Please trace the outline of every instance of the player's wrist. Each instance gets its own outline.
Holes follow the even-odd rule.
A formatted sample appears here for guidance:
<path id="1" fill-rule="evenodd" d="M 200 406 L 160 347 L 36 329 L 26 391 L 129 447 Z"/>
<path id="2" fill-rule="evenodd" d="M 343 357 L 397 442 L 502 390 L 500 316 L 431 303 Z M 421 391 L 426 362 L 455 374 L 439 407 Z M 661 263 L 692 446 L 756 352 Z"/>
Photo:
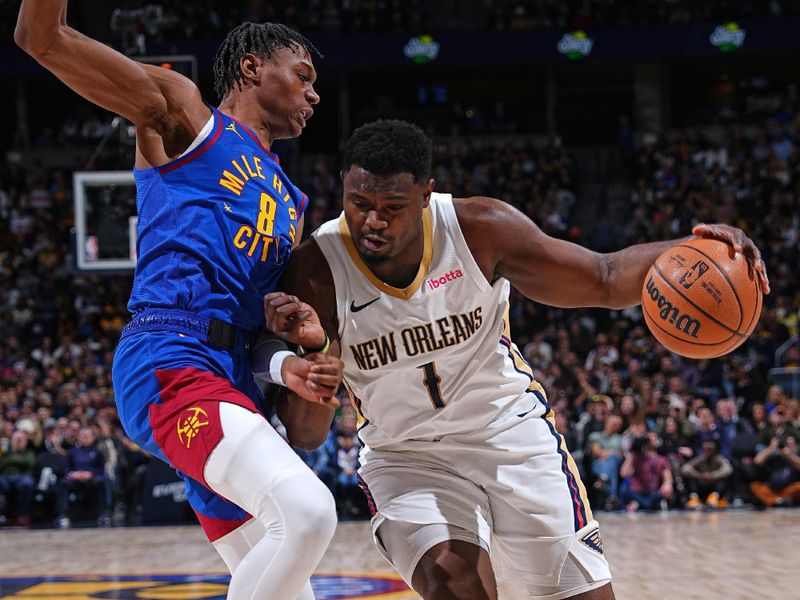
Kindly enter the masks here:
<path id="1" fill-rule="evenodd" d="M 326 354 L 330 348 L 330 339 L 326 332 L 322 330 L 323 337 L 318 344 L 314 345 L 310 343 L 305 343 L 298 348 L 298 353 L 301 357 L 304 354 L 309 354 L 313 353 Z"/>
<path id="2" fill-rule="evenodd" d="M 296 353 L 289 350 L 284 341 L 272 335 L 268 335 L 261 338 L 255 347 L 251 358 L 252 362 L 252 371 L 255 377 L 267 382 L 285 386 L 284 372 L 286 373 L 287 361 L 293 357 L 298 358 Z"/>

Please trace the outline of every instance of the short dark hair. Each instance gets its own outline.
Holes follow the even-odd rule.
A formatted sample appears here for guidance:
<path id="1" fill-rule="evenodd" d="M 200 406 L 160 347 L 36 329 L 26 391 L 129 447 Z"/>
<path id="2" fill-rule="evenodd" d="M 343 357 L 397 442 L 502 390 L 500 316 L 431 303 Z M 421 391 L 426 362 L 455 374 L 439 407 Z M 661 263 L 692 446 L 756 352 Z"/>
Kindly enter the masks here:
<path id="1" fill-rule="evenodd" d="M 410 173 L 415 183 L 426 181 L 430 177 L 432 161 L 432 142 L 418 126 L 402 120 L 378 120 L 363 125 L 355 130 L 345 146 L 341 170 L 346 173 L 354 164 L 375 175 L 392 175 L 402 173 Z"/>
<path id="2" fill-rule="evenodd" d="M 314 45 L 300 33 L 282 24 L 245 22 L 230 31 L 218 49 L 214 61 L 213 70 L 215 91 L 221 100 L 230 91 L 235 83 L 241 91 L 242 72 L 240 62 L 245 53 L 250 53 L 268 59 L 272 58 L 275 52 L 283 48 L 302 48 L 310 53 L 321 57 L 320 53 Z"/>

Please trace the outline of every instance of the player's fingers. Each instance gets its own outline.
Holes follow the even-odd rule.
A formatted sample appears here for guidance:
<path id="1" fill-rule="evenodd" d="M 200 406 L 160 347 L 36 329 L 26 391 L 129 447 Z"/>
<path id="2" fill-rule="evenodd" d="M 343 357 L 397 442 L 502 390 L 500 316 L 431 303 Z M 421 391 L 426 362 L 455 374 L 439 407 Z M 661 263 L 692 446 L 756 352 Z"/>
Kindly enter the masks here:
<path id="1" fill-rule="evenodd" d="M 322 404 L 330 408 L 335 409 L 339 408 L 341 404 L 338 399 L 334 396 L 319 396 L 318 401 Z"/>
<path id="2" fill-rule="evenodd" d="M 275 308 L 275 314 L 287 320 L 303 320 L 309 317 L 311 312 L 307 309 L 304 309 L 301 304 L 297 303 L 288 303 Z"/>
<path id="3" fill-rule="evenodd" d="M 760 269 L 758 269 L 758 274 L 761 280 L 761 284 L 762 290 L 764 294 L 769 294 L 771 290 L 765 264 L 763 260 L 759 262 Z"/>
<path id="4" fill-rule="evenodd" d="M 742 253 L 744 252 L 743 238 L 745 237 L 741 230 L 729 226 L 723 225 L 698 224 L 691 229 L 693 234 L 701 237 L 719 239 L 728 243 L 733 247 L 735 252 Z"/>
<path id="5" fill-rule="evenodd" d="M 303 357 L 311 362 L 315 363 L 315 367 L 321 367 L 331 365 L 339 369 L 343 368 L 344 362 L 339 358 L 328 354 L 316 353 L 309 353 Z"/>
<path id="6" fill-rule="evenodd" d="M 341 378 L 334 374 L 326 374 L 310 373 L 308 377 L 309 382 L 321 386 L 336 389 L 341 382 Z"/>
<path id="7" fill-rule="evenodd" d="M 286 292 L 278 291 L 274 291 L 276 292 L 271 292 L 264 295 L 264 299 L 265 303 L 270 302 L 276 299 L 287 296 Z"/>

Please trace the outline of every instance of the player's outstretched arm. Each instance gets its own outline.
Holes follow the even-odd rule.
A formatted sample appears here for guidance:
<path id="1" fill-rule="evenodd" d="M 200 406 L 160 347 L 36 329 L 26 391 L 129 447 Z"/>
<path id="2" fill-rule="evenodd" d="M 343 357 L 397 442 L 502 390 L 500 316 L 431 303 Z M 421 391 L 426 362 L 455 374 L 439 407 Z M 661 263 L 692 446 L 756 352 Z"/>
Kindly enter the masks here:
<path id="1" fill-rule="evenodd" d="M 153 128 L 164 140 L 164 148 L 168 155 L 177 155 L 186 148 L 210 115 L 194 82 L 173 71 L 150 65 L 143 65 L 68 26 L 66 20 L 67 0 L 23 0 L 14 35 L 15 42 L 74 91 L 95 104 L 127 118 L 138 126 Z M 176 147 L 185 141 L 183 148 Z"/>
<path id="2" fill-rule="evenodd" d="M 601 254 L 573 243 L 549 236 L 522 213 L 508 204 L 495 199 L 478 197 L 456 201 L 456 209 L 459 222 L 472 252 L 483 272 L 491 281 L 504 276 L 523 294 L 534 301 L 561 307 L 592 307 L 623 308 L 640 304 L 641 289 L 646 273 L 660 254 L 680 240 L 675 240 L 635 245 L 613 253 Z M 717 224 L 694 228 L 695 235 L 720 239 L 742 249 L 762 278 L 764 290 L 769 291 L 764 264 L 756 245 L 738 228 Z"/>

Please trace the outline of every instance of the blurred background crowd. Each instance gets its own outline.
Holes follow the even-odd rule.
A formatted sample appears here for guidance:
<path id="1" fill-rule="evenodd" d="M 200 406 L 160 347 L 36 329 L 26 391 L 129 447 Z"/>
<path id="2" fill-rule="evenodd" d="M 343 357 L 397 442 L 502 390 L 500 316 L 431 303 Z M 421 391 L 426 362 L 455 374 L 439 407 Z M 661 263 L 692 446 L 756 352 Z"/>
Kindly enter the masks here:
<path id="1" fill-rule="evenodd" d="M 796 0 L 715 0 L 707 2 L 694 2 L 690 0 L 564 0 L 311 0 L 303 0 L 277 3 L 266 0 L 250 0 L 234 4 L 213 0 L 186 2 L 179 0 L 167 0 L 152 4 L 169 24 L 161 33 L 166 40 L 221 36 L 243 21 L 277 21 L 310 33 L 321 32 L 333 34 L 372 33 L 405 33 L 411 30 L 536 30 L 557 28 L 586 29 L 601 27 L 647 27 L 686 24 L 692 22 L 730 18 L 733 13 L 740 18 L 777 17 L 800 14 L 800 3 Z M 6 14 L 9 18 L 2 21 L 4 28 L 11 29 L 16 14 L 13 2 L 7 2 Z M 115 8 L 140 7 L 142 3 L 130 1 L 114 2 Z"/>
<path id="2" fill-rule="evenodd" d="M 488 195 L 512 203 L 549 234 L 607 253 L 635 243 L 686 236 L 697 222 L 724 222 L 740 226 L 754 239 L 764 255 L 772 288 L 756 331 L 738 350 L 720 359 L 694 361 L 668 353 L 646 330 L 639 307 L 623 310 L 563 310 L 535 304 L 514 293 L 510 318 L 513 338 L 545 388 L 556 413 L 556 424 L 577 462 L 595 507 L 610 510 L 720 509 L 729 506 L 768 507 L 800 503 L 800 101 L 796 84 L 781 81 L 767 89 L 756 77 L 729 77 L 727 63 L 714 68 L 723 73 L 709 95 L 688 106 L 676 92 L 672 118 L 653 128 L 622 106 L 601 143 L 557 127 L 535 127 L 518 100 L 505 101 L 504 89 L 495 90 L 493 99 L 448 91 L 442 102 L 426 103 L 437 86 L 414 90 L 419 101 L 412 116 L 434 138 L 436 189 L 459 196 Z M 68 108 L 29 116 L 27 132 L 5 135 L 0 163 L 0 447 L 0 524 L 25 526 L 91 520 L 103 524 L 140 522 L 153 461 L 123 433 L 117 418 L 110 369 L 116 341 L 129 316 L 126 307 L 131 281 L 130 272 L 94 274 L 75 269 L 72 172 L 87 169 L 130 169 L 131 148 L 123 127 L 72 97 L 63 96 Z M 788 16 L 800 12 L 800 3 L 793 0 L 762 2 L 609 2 L 604 0 L 507 2 L 414 2 L 338 0 L 274 3 L 252 0 L 242 9 L 215 2 L 161 2 L 161 10 L 173 19 L 157 35 L 169 39 L 218 36 L 242 19 L 283 21 L 309 32 L 403 32 L 419 27 L 491 30 L 669 25 L 726 17 L 735 5 L 739 18 Z M 358 446 L 356 414 L 345 398 L 326 442 L 319 450 L 299 454 L 335 493 L 341 518 L 364 518 L 368 512 L 356 478 Z M 295 142 L 278 146 L 291 177 L 311 198 L 305 234 L 341 211 L 336 137 L 330 144 Z M 377 102 L 352 114 L 353 126 L 383 107 Z"/>

